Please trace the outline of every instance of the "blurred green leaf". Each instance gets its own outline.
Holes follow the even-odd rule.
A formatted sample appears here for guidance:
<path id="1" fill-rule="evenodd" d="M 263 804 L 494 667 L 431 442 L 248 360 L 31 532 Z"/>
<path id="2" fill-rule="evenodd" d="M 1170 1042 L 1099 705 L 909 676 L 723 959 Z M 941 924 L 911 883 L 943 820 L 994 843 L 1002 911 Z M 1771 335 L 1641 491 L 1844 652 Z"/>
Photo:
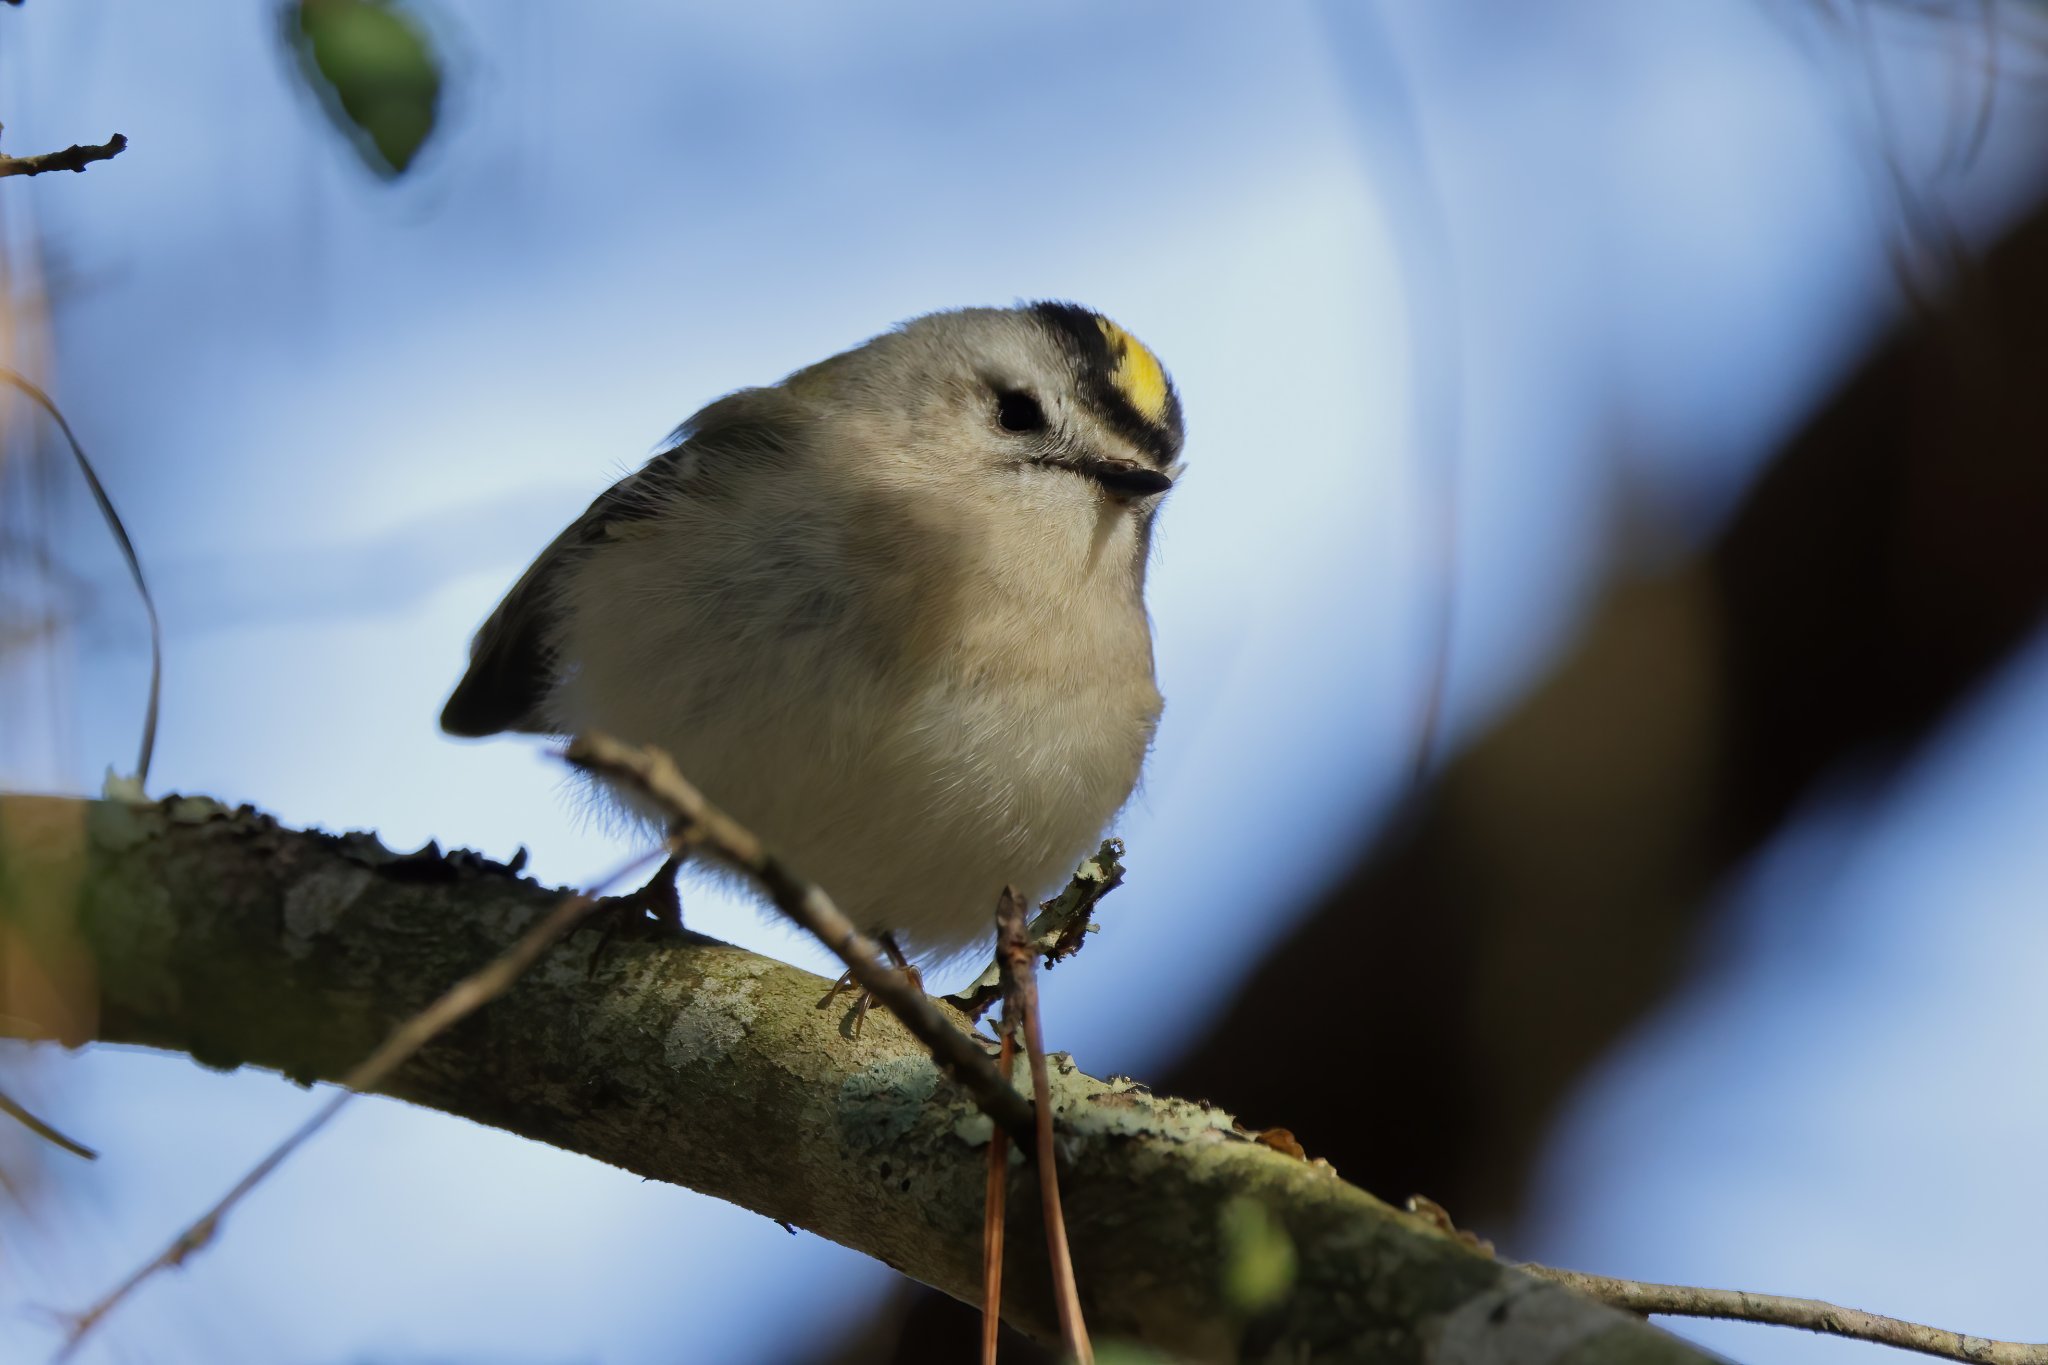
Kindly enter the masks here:
<path id="1" fill-rule="evenodd" d="M 422 25 L 395 0 L 299 0 L 286 11 L 286 29 L 303 78 L 373 172 L 391 179 L 405 172 L 435 127 L 442 86 L 441 66 Z"/>
<path id="2" fill-rule="evenodd" d="M 1095 1355 L 1096 1365 L 1179 1365 L 1178 1359 L 1158 1352 L 1142 1345 L 1126 1342 L 1109 1341 L 1095 1343 Z"/>
<path id="3" fill-rule="evenodd" d="M 1227 1302 L 1243 1313 L 1255 1315 L 1278 1304 L 1290 1291 L 1296 1274 L 1296 1254 L 1289 1232 L 1262 1202 L 1240 1196 L 1229 1201 L 1222 1210 L 1223 1288 Z"/>

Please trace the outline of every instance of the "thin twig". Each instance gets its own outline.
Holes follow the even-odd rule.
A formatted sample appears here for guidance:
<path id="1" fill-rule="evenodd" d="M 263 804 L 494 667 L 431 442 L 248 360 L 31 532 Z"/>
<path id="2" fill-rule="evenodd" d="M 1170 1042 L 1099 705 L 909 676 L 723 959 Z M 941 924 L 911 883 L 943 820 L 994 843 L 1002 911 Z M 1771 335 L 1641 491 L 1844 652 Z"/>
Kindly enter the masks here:
<path id="1" fill-rule="evenodd" d="M 68 1360 L 91 1330 L 139 1287 L 161 1271 L 178 1266 L 213 1240 L 225 1215 L 359 1093 L 374 1089 L 436 1036 L 505 992 L 544 952 L 579 923 L 605 889 L 672 849 L 666 844 L 625 864 L 588 890 L 568 896 L 482 969 L 462 979 L 426 1008 L 402 1023 L 378 1049 L 343 1077 L 338 1092 L 243 1176 L 228 1192 L 149 1261 L 87 1309 L 71 1318 L 66 1340 L 55 1360 Z"/>
<path id="2" fill-rule="evenodd" d="M 1050 1086 L 1038 1008 L 1035 973 L 1036 953 L 1026 933 L 1023 899 L 1010 887 L 1005 887 L 997 912 L 997 954 L 1005 969 L 1003 988 L 1005 1023 L 1022 1032 L 1033 1086 L 1033 1103 L 1036 1115 L 1036 1162 L 1053 1288 L 1064 1348 L 1076 1365 L 1093 1365 L 1093 1354 L 1081 1308 L 1059 1196 Z"/>
<path id="3" fill-rule="evenodd" d="M 58 151 L 22 157 L 0 155 L 0 178 L 15 176 L 30 176 L 59 171 L 82 172 L 88 164 L 110 159 L 127 148 L 126 135 L 116 134 L 104 144 L 75 144 Z"/>
<path id="4" fill-rule="evenodd" d="M 12 1118 L 37 1136 L 61 1148 L 87 1160 L 95 1160 L 99 1157 L 96 1151 L 69 1137 L 44 1121 L 4 1093 L 0 1091 L 0 1112 Z"/>
<path id="5" fill-rule="evenodd" d="M 1566 1286 L 1608 1305 L 1638 1313 L 1736 1320 L 1791 1327 L 1884 1345 L 1978 1365 L 2048 1365 L 2048 1345 L 1996 1340 L 1950 1331 L 1815 1300 L 1777 1295 L 1642 1282 L 1524 1263 L 1521 1268 L 1531 1274 Z"/>
<path id="6" fill-rule="evenodd" d="M 987 1182 L 985 1194 L 982 1365 L 996 1365 L 1000 1322 L 1001 1290 L 1005 1237 L 1009 1143 L 1007 1130 L 994 1125 L 989 1145 Z M 1008 1082 L 1013 1072 L 1015 1033 L 1011 1020 L 1006 1017 L 1000 1027 L 1001 1046 L 997 1062 L 998 1073 Z"/>
<path id="7" fill-rule="evenodd" d="M 564 756 L 581 769 L 625 783 L 656 803 L 670 819 L 673 834 L 683 847 L 703 848 L 760 883 L 775 908 L 824 943 L 845 965 L 856 983 L 890 1010 L 975 1099 L 984 1112 L 1022 1142 L 1032 1134 L 1032 1107 L 1001 1076 L 982 1046 L 947 1019 L 937 1004 L 882 961 L 879 946 L 846 918 L 825 893 L 769 852 L 754 834 L 713 805 L 682 776 L 669 756 L 654 747 L 637 748 L 598 733 L 574 739 Z"/>
<path id="8" fill-rule="evenodd" d="M 1098 927 L 1089 919 L 1096 905 L 1123 882 L 1125 871 L 1121 861 L 1125 846 L 1117 838 L 1105 838 L 1096 853 L 1076 870 L 1066 888 L 1044 904 L 1025 932 L 1047 968 L 1079 952 L 1086 935 Z M 973 983 L 944 998 L 976 1021 L 1002 996 L 1002 964 L 998 957 Z"/>
<path id="9" fill-rule="evenodd" d="M 43 409 L 66 439 L 93 498 L 120 551 L 140 596 L 149 626 L 151 659 L 150 680 L 135 779 L 135 795 L 139 797 L 146 786 L 152 758 L 159 715 L 162 671 L 162 628 L 136 549 L 105 488 L 65 416 L 45 391 L 12 369 L 0 368 L 0 380 L 15 387 Z"/>

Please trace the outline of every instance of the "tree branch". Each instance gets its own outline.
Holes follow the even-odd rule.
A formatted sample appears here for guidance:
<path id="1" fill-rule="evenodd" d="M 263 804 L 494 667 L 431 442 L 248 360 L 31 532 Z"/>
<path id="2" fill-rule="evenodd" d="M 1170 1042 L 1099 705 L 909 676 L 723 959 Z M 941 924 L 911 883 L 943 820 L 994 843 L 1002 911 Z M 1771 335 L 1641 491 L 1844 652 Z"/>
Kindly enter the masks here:
<path id="1" fill-rule="evenodd" d="M 81 172 L 91 163 L 108 160 L 125 150 L 128 144 L 125 135 L 116 134 L 104 144 L 75 144 L 58 151 L 21 157 L 0 155 L 0 178 L 15 176 L 30 176 L 59 171 Z"/>
<path id="2" fill-rule="evenodd" d="M 377 1089 L 725 1199 L 838 1241 L 970 1302 L 978 1298 L 988 1119 L 893 1017 L 873 1015 L 857 1040 L 814 1005 L 822 983 L 811 974 L 699 936 L 669 942 L 563 942 L 495 1002 L 449 1029 Z M 558 896 L 473 853 L 391 853 L 370 836 L 295 832 L 258 813 L 185 797 L 146 807 L 44 797 L 0 797 L 0 980 L 91 981 L 83 1007 L 32 1012 L 19 1000 L 0 1006 L 72 1046 L 99 1039 L 181 1050 L 212 1066 L 263 1065 L 303 1082 L 341 1078 L 408 1019 L 558 904 Z M 1096 1329 L 1197 1359 L 1545 1360 L 1556 1365 L 1705 1359 L 1686 1345 L 1632 1318 L 1482 1257 L 1309 1163 L 1249 1140 L 1222 1112 L 1084 1075 L 1060 1057 L 1050 1077 L 1068 1180 L 1066 1211 L 1084 1306 Z M 1221 1289 L 1235 1257 L 1225 1207 L 1258 1203 L 1291 1244 L 1295 1272 L 1283 1296 L 1258 1310 L 1235 1306 Z M 1057 1332 L 1034 1210 L 1018 1208 L 1005 1267 L 1007 1320 L 1041 1338 Z"/>
<path id="3" fill-rule="evenodd" d="M 291 1134 L 269 1152 L 199 1218 L 180 1231 L 164 1249 L 70 1321 L 66 1345 L 56 1360 L 68 1360 L 92 1329 L 155 1274 L 180 1266 L 215 1238 L 226 1215 L 360 1093 L 372 1092 L 432 1039 L 499 996 L 559 940 L 580 924 L 606 886 L 648 863 L 663 849 L 637 858 L 592 890 L 564 896 L 487 965 L 456 983 L 426 1009 L 404 1021 L 378 1049 L 339 1079 L 339 1089 Z"/>

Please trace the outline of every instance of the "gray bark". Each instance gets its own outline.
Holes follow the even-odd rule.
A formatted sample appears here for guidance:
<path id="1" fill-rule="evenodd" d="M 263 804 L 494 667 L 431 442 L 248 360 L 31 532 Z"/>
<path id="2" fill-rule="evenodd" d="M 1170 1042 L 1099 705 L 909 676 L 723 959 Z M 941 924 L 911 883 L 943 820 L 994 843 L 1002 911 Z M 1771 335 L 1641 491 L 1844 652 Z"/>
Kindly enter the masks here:
<path id="1" fill-rule="evenodd" d="M 871 1013 L 860 1038 L 849 1037 L 842 1011 L 815 1008 L 826 983 L 810 974 L 710 939 L 613 941 L 599 956 L 597 933 L 581 933 L 557 948 L 508 993 L 433 1043 L 389 1081 L 387 1093 L 719 1197 L 859 1250 L 951 1295 L 976 1300 L 988 1122 L 891 1017 Z M 339 1076 L 448 985 L 487 962 L 560 895 L 471 853 L 395 855 L 369 836 L 293 831 L 260 814 L 187 797 L 147 808 L 48 797 L 0 797 L 0 951 L 25 954 L 59 990 L 0 1006 L 68 1045 L 115 1041 L 181 1051 L 212 1067 L 264 1066 L 305 1084 Z M 1053 1068 L 1065 1204 L 1084 1304 L 1097 1341 L 1122 1337 L 1198 1360 L 1681 1362 L 1707 1358 L 1647 1324 L 1487 1258 L 1342 1181 L 1331 1169 L 1254 1142 L 1221 1111 L 1085 1075 L 1060 1057 Z M 1043 1338 L 1054 1334 L 1032 1174 L 1013 1167 L 1005 1310 L 1012 1324 Z M 1399 1095 L 1362 1101 L 1359 1110 L 1402 1122 Z"/>

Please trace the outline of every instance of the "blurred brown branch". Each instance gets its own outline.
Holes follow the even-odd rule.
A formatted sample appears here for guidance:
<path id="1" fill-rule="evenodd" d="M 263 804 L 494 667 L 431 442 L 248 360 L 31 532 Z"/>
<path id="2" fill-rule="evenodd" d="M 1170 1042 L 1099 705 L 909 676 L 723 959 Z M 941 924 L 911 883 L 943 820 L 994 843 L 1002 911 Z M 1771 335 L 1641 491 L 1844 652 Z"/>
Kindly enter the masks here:
<path id="1" fill-rule="evenodd" d="M 58 171 L 82 172 L 88 164 L 110 159 L 125 150 L 128 144 L 125 135 L 116 134 L 104 144 L 75 144 L 58 151 L 19 157 L 0 154 L 0 178 L 15 176 L 32 176 Z"/>
<path id="2" fill-rule="evenodd" d="M 877 1014 L 857 1041 L 815 1007 L 819 977 L 696 935 L 680 941 L 560 945 L 498 999 L 423 1047 L 375 1089 L 712 1194 L 833 1239 L 969 1301 L 978 1298 L 988 1119 L 893 1017 Z M 185 797 L 147 806 L 0 796 L 0 923 L 9 953 L 78 951 L 96 984 L 88 1008 L 43 1027 L 64 1042 L 120 1041 L 188 1052 L 214 1066 L 266 1065 L 301 1081 L 343 1078 L 407 1020 L 562 904 L 556 894 L 471 853 L 392 853 L 370 836 L 293 831 L 258 813 Z M 1083 1299 L 1097 1329 L 1207 1361 L 1300 1353 L 1322 1359 L 1700 1361 L 1692 1348 L 1635 1320 L 1484 1258 L 1340 1180 L 1328 1169 L 1250 1140 L 1222 1112 L 1086 1076 L 1062 1060 L 1050 1078 L 1071 1176 L 1066 1211 Z M 1216 1293 L 1232 1254 L 1224 1205 L 1255 1200 L 1290 1242 L 1296 1273 L 1278 1304 L 1249 1314 Z M 1057 1329 L 1043 1258 L 1024 1253 L 1005 1264 L 1009 1321 L 1048 1339 Z M 1027 1224 L 1010 1242 L 1027 1249 L 1043 1231 Z"/>
<path id="3" fill-rule="evenodd" d="M 1217 1096 L 1255 1122 L 1285 1122 L 1310 1147 L 1375 1188 L 1426 1190 L 1485 1226 L 1512 1215 L 1529 1158 L 1582 1070 L 1679 982 L 1725 880 L 1823 788 L 1878 793 L 2040 627 L 2048 597 L 2048 388 L 2037 381 L 2048 316 L 2048 208 L 2038 208 L 1960 279 L 1943 304 L 1886 339 L 1789 440 L 1715 538 L 1687 561 L 1615 580 L 1547 674 L 1371 843 L 1162 1081 L 1172 1089 Z M 1371 1124 L 1351 1095 L 1302 1086 L 1299 1070 L 1272 1065 L 1278 1039 L 1338 1028 L 1354 1041 L 1353 1065 L 1415 1104 L 1410 1124 Z M 1352 988 L 1362 963 L 1426 963 L 1424 970 L 1380 973 L 1370 993 Z M 1403 1026 L 1424 1009 L 1440 1022 L 1425 1032 Z"/>
<path id="4" fill-rule="evenodd" d="M 1822 790 L 1878 795 L 2040 628 L 2048 598 L 2048 389 L 2038 379 L 2048 335 L 2048 206 L 2038 206 L 1961 276 L 1931 310 L 1913 312 L 1788 438 L 1719 531 L 1689 559 L 1617 575 L 1544 675 L 1382 829 L 1360 829 L 1356 858 L 1158 1081 L 1167 1090 L 1213 1096 L 1256 1124 L 1280 1123 L 1367 1188 L 1428 1191 L 1485 1229 L 1514 1218 L 1531 1158 L 1584 1070 L 1683 982 L 1730 876 Z M 901 1316 L 901 1350 L 832 1356 L 835 1365 L 934 1358 L 971 1349 L 973 1318 L 930 1296 Z M 1343 1036 L 1354 1073 L 1373 1078 L 1370 1090 L 1316 1085 L 1317 1061 L 1290 1044 L 1314 1036 Z M 1403 1096 L 1405 1122 L 1376 1121 L 1384 1094 Z"/>

